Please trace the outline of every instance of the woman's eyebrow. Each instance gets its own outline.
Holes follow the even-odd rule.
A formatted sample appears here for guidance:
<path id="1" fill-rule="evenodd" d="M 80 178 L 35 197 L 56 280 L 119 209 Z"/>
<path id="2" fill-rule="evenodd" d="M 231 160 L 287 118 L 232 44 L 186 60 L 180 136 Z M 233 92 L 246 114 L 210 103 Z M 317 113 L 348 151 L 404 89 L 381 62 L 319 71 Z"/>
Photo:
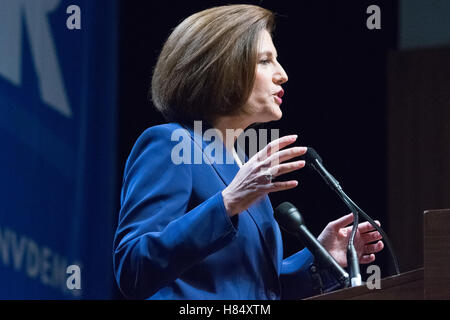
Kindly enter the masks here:
<path id="1" fill-rule="evenodd" d="M 264 52 L 259 52 L 258 55 L 261 56 L 267 55 L 268 57 L 272 57 L 274 55 L 272 51 L 262 51 Z M 277 53 L 275 51 L 275 58 L 277 57 Z"/>

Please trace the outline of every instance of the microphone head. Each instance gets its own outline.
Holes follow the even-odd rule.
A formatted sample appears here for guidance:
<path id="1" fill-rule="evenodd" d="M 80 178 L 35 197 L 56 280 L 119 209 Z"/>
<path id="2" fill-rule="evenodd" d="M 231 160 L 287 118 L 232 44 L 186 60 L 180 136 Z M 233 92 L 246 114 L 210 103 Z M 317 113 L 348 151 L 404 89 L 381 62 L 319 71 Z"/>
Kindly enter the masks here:
<path id="1" fill-rule="evenodd" d="M 304 222 L 303 217 L 295 206 L 288 202 L 284 202 L 277 207 L 274 212 L 274 216 L 279 225 L 287 232 L 295 233 L 302 224 L 303 226 Z"/>
<path id="2" fill-rule="evenodd" d="M 311 147 L 307 147 L 307 152 L 299 158 L 306 161 L 306 165 L 309 167 L 311 167 L 316 161 L 317 160 L 321 163 L 322 163 L 322 159 L 318 154 L 315 149 Z"/>

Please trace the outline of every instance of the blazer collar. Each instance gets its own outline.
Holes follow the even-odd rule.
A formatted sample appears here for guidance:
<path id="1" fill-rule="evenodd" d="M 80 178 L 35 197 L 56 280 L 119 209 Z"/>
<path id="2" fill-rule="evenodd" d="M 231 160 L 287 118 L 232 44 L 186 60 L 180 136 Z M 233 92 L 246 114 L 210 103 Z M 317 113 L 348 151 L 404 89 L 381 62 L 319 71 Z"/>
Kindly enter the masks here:
<path id="1" fill-rule="evenodd" d="M 203 121 L 202 124 L 191 127 L 182 125 L 190 134 L 197 146 L 201 147 L 202 152 L 200 160 L 198 155 L 193 155 L 194 163 L 198 163 L 196 161 L 212 165 L 225 184 L 228 186 L 232 181 L 240 168 L 233 156 L 226 148 L 223 141 L 206 141 L 204 138 L 204 134 L 208 129 L 216 130 L 209 124 Z M 210 157 L 206 151 L 212 147 L 212 143 L 220 147 L 222 154 L 215 154 L 214 158 Z"/>

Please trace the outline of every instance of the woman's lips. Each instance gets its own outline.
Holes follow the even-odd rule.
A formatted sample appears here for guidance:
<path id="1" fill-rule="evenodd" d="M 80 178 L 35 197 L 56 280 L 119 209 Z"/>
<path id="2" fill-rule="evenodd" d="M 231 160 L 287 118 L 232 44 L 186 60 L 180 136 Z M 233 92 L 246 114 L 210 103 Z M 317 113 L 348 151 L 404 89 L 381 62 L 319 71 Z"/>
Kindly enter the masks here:
<path id="1" fill-rule="evenodd" d="M 274 98 L 277 103 L 280 104 L 282 103 L 282 99 L 281 99 L 284 94 L 284 90 L 282 88 L 279 92 L 274 95 Z"/>
<path id="2" fill-rule="evenodd" d="M 282 99 L 277 95 L 274 95 L 275 102 L 280 105 L 282 103 Z"/>

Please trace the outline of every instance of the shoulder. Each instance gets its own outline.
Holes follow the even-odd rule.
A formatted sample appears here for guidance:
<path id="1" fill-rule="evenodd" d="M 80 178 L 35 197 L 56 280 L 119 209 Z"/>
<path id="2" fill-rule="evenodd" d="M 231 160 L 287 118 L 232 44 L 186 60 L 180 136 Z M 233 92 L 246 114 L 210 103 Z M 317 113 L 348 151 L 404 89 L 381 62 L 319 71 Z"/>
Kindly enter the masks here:
<path id="1" fill-rule="evenodd" d="M 182 135 L 188 137 L 189 133 L 181 124 L 177 123 L 168 123 L 166 124 L 158 125 L 147 128 L 138 138 L 135 143 L 131 151 L 130 156 L 142 153 L 148 148 L 164 150 L 168 148 L 173 147 L 176 143 L 173 137 Z"/>
<path id="2" fill-rule="evenodd" d="M 180 123 L 167 123 L 161 125 L 153 126 L 146 129 L 137 139 L 132 148 L 127 160 L 125 167 L 125 172 L 137 162 L 146 162 L 148 166 L 156 165 L 158 162 L 167 163 L 170 159 L 171 155 L 171 151 L 178 142 L 172 137 L 181 136 L 189 137 L 189 133 Z"/>
<path id="3" fill-rule="evenodd" d="M 154 140 L 159 139 L 168 139 L 170 142 L 172 135 L 179 133 L 183 133 L 188 134 L 188 132 L 181 124 L 177 123 L 168 123 L 164 124 L 153 126 L 146 129 L 140 136 L 137 141 L 137 143 L 142 141 L 146 141 L 150 139 Z"/>

